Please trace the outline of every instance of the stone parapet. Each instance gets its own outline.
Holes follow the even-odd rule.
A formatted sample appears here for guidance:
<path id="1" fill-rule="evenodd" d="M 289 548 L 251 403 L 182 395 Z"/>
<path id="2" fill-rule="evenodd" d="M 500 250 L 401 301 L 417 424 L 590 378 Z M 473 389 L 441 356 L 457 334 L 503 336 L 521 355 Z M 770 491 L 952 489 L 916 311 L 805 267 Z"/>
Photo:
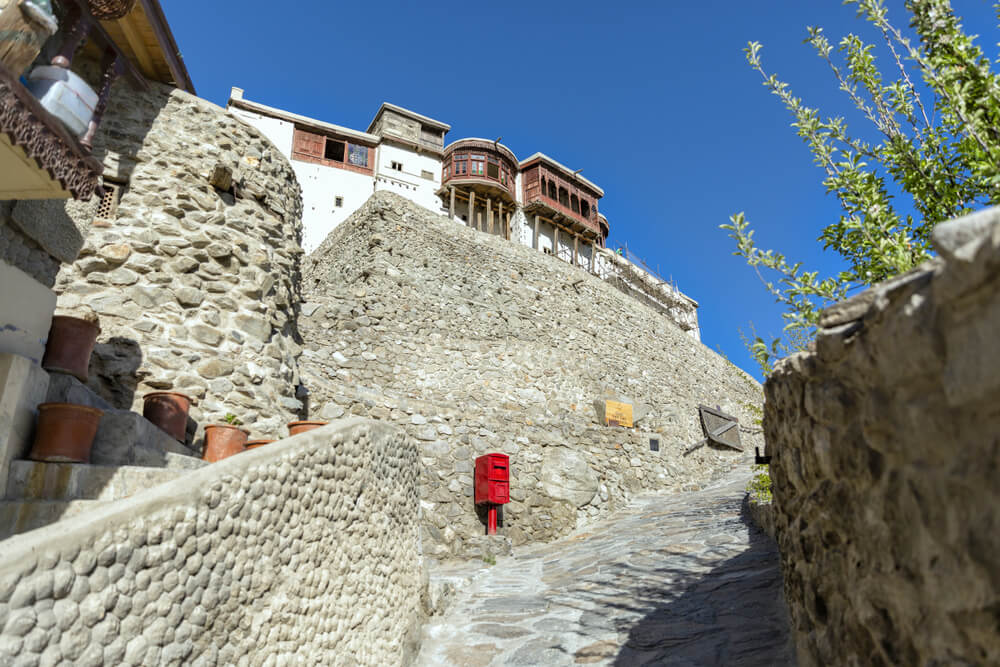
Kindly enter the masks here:
<path id="1" fill-rule="evenodd" d="M 933 236 L 938 258 L 824 311 L 814 349 L 780 361 L 766 384 L 765 428 L 785 586 L 801 664 L 1000 664 L 1000 635 L 996 632 L 1000 599 L 1000 483 L 1000 410 L 1000 208 L 939 225 Z"/>
<path id="2" fill-rule="evenodd" d="M 356 419 L 342 421 L 211 465 L 151 489 L 0 543 L 0 615 L 6 620 L 0 635 L 0 662 L 34 664 L 295 664 L 306 655 L 311 665 L 408 665 L 416 652 L 427 599 L 427 577 L 421 562 L 416 447 L 397 428 Z"/>

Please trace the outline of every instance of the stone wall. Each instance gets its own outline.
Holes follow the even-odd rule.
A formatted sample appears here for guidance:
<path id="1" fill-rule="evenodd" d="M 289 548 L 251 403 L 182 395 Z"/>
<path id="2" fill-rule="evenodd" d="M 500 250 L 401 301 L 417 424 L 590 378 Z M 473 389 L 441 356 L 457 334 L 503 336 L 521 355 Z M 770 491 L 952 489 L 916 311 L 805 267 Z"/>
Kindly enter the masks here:
<path id="1" fill-rule="evenodd" d="M 51 256 L 35 241 L 18 227 L 11 218 L 11 213 L 15 205 L 15 201 L 0 201 L 0 259 L 24 272 L 46 287 L 53 287 L 59 267 L 59 260 Z"/>
<path id="2" fill-rule="evenodd" d="M 301 193 L 289 162 L 262 134 L 211 103 L 152 81 L 148 93 L 137 92 L 124 81 L 118 82 L 95 142 L 94 155 L 103 161 L 106 181 L 125 185 L 115 214 L 98 218 L 98 202 L 19 202 L 14 217 L 70 216 L 87 239 L 75 263 L 62 269 L 55 287 L 62 309 L 88 305 L 98 312 L 103 330 L 93 358 L 89 386 L 120 409 L 141 409 L 141 396 L 148 391 L 169 389 L 185 392 L 198 399 L 191 416 L 201 422 L 216 421 L 233 412 L 258 435 L 280 435 L 285 422 L 298 416 L 297 317 L 301 225 Z"/>
<path id="3" fill-rule="evenodd" d="M 416 447 L 396 427 L 350 419 L 223 461 L 81 516 L 0 543 L 0 660 L 3 664 L 148 665 L 285 664 L 406 665 L 417 651 L 427 586 L 420 553 Z"/>
<path id="4" fill-rule="evenodd" d="M 475 555 L 483 549 L 484 518 L 472 504 L 472 470 L 475 457 L 493 450 L 511 455 L 511 503 L 504 508 L 504 531 L 515 544 L 554 538 L 622 504 L 635 492 L 697 488 L 736 465 L 748 465 L 747 454 L 704 446 L 684 455 L 703 438 L 696 406 L 720 405 L 751 429 L 762 398 L 759 385 L 734 366 L 684 333 L 671 319 L 626 296 L 598 278 L 538 251 L 454 223 L 391 193 L 378 193 L 340 227 L 303 264 L 304 303 L 300 323 L 305 345 L 301 361 L 312 418 L 335 418 L 347 412 L 402 424 L 421 444 L 425 550 L 431 556 Z M 628 398 L 641 418 L 633 430 L 601 425 L 593 403 L 608 397 Z M 763 442 L 753 433 L 746 434 L 749 451 Z M 659 451 L 650 451 L 650 438 L 659 439 Z"/>
<path id="5" fill-rule="evenodd" d="M 937 226 L 933 239 L 939 257 L 908 273 L 827 309 L 822 315 L 814 352 L 800 353 L 779 363 L 766 385 L 765 425 L 785 586 L 802 665 L 1000 664 L 1000 365 L 1000 208 Z"/>

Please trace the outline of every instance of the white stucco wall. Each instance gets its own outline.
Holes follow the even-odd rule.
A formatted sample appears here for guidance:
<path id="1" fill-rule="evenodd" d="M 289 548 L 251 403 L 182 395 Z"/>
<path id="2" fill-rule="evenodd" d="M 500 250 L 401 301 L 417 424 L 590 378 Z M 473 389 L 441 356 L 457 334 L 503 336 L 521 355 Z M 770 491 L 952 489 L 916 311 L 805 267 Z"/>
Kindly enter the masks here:
<path id="1" fill-rule="evenodd" d="M 229 108 L 230 113 L 248 122 L 266 135 L 291 162 L 302 191 L 303 207 L 302 223 L 303 227 L 302 248 L 308 253 L 313 251 L 333 229 L 361 206 L 375 190 L 374 177 L 347 170 L 293 159 L 291 155 L 294 130 L 292 123 L 238 108 Z M 337 197 L 342 197 L 342 205 L 337 207 Z"/>
<path id="2" fill-rule="evenodd" d="M 375 189 L 379 191 L 386 190 L 394 192 L 436 213 L 440 212 L 442 207 L 441 199 L 434 193 L 440 188 L 442 164 L 441 159 L 426 153 L 422 153 L 389 143 L 382 143 L 377 150 L 377 172 Z M 402 171 L 392 170 L 392 161 L 402 164 Z M 432 179 L 423 178 L 422 171 L 430 172 Z"/>
<path id="3" fill-rule="evenodd" d="M 244 120 L 261 131 L 286 157 L 290 157 L 293 143 L 294 125 L 289 122 L 255 113 L 244 109 L 230 107 L 229 112 L 238 118 Z"/>

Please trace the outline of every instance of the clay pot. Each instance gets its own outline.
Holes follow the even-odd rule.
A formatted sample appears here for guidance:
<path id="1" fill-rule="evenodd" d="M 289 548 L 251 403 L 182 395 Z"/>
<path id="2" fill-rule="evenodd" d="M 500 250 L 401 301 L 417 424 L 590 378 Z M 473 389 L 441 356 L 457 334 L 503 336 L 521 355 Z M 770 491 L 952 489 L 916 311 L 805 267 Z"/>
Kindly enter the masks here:
<path id="1" fill-rule="evenodd" d="M 255 439 L 247 441 L 246 445 L 246 449 L 249 450 L 260 447 L 275 441 L 274 439 Z"/>
<path id="2" fill-rule="evenodd" d="M 85 383 L 89 374 L 89 360 L 101 328 L 97 323 L 74 317 L 53 315 L 43 360 L 41 366 L 47 370 L 68 373 Z"/>
<path id="3" fill-rule="evenodd" d="M 188 416 L 191 400 L 189 396 L 176 392 L 152 392 L 144 396 L 143 416 L 175 439 L 182 443 L 186 442 L 186 435 Z"/>
<path id="4" fill-rule="evenodd" d="M 43 403 L 38 406 L 39 413 L 35 438 L 28 458 L 39 461 L 85 463 L 89 462 L 91 449 L 103 411 L 96 408 L 66 403 Z"/>
<path id="5" fill-rule="evenodd" d="M 325 421 L 307 420 L 301 421 L 294 421 L 287 424 L 290 436 L 292 436 L 329 424 Z"/>
<path id="6" fill-rule="evenodd" d="M 244 451 L 248 436 L 246 431 L 238 427 L 225 424 L 212 424 L 205 427 L 205 441 L 203 455 L 203 460 L 210 462 L 216 462 Z"/>

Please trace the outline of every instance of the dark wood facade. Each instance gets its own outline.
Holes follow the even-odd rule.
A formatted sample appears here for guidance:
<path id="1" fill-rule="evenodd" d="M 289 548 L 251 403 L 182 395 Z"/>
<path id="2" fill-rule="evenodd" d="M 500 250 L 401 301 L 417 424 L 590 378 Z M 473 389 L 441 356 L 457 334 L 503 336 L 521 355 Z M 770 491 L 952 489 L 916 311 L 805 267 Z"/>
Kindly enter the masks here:
<path id="1" fill-rule="evenodd" d="M 526 213 L 534 213 L 569 227 L 584 236 L 593 239 L 602 238 L 602 232 L 598 217 L 598 204 L 601 194 L 570 174 L 538 157 L 527 164 L 521 166 L 523 189 L 523 206 Z"/>
<path id="2" fill-rule="evenodd" d="M 461 187 L 462 190 L 472 190 L 484 196 L 490 196 L 507 202 L 511 205 L 515 203 L 517 164 L 516 157 L 505 147 L 495 142 L 476 139 L 467 139 L 454 142 L 445 149 L 442 170 L 442 192 L 446 191 L 450 186 Z"/>
<path id="3" fill-rule="evenodd" d="M 293 159 L 352 171 L 370 176 L 374 174 L 375 152 L 374 146 L 370 146 L 348 138 L 321 134 L 296 127 L 294 130 L 292 152 Z"/>

